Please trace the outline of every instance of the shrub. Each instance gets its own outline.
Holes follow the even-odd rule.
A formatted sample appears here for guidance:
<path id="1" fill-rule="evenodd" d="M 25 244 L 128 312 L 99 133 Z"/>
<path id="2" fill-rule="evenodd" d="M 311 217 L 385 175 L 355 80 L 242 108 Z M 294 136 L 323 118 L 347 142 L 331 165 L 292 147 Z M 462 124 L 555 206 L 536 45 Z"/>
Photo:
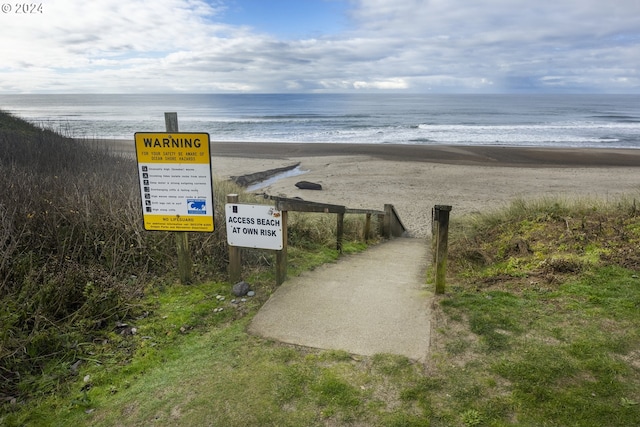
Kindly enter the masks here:
<path id="1" fill-rule="evenodd" d="M 136 162 L 97 142 L 74 140 L 48 130 L 40 129 L 0 111 L 0 274 L 0 402 L 50 392 L 63 377 L 73 373 L 73 369 L 65 369 L 83 358 L 83 344 L 97 340 L 117 323 L 142 311 L 139 301 L 148 283 L 176 280 L 176 245 L 173 233 L 144 231 Z M 198 279 L 217 278 L 226 271 L 228 256 L 224 208 L 227 193 L 239 193 L 242 203 L 257 203 L 256 199 L 231 182 L 214 182 L 215 233 L 189 233 L 189 249 Z M 328 222 L 327 217 L 309 221 L 310 217 L 299 216 L 290 226 L 291 245 L 315 247 L 325 243 L 335 245 L 335 220 Z M 244 263 L 254 266 L 270 262 L 258 251 L 252 251 L 251 256 L 244 256 Z M 361 232 L 362 226 L 358 221 L 350 221 L 345 229 L 346 238 Z M 46 380 L 38 381 L 43 372 L 48 372 Z"/>
<path id="2" fill-rule="evenodd" d="M 144 285 L 154 277 L 172 278 L 176 255 L 175 242 L 170 233 L 143 231 L 136 162 L 94 142 L 73 140 L 47 130 L 39 129 L 4 113 L 0 113 L 0 277 L 0 397 L 38 394 L 39 382 L 25 380 L 42 372 L 48 363 L 73 362 L 80 356 L 80 343 L 91 340 L 104 328 L 135 313 Z M 190 248 L 200 276 L 214 276 L 226 268 L 226 238 L 223 225 L 216 233 L 195 233 L 190 235 Z M 217 218 L 224 218 L 224 195 L 231 190 L 225 183 L 217 192 L 215 204 Z"/>

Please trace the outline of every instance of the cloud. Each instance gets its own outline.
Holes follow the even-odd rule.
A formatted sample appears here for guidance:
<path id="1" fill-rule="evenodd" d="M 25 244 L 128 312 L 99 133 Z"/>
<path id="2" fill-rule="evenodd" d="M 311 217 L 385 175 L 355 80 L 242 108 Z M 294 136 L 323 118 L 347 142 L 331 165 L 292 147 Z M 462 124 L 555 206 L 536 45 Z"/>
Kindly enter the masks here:
<path id="1" fill-rule="evenodd" d="M 2 30 L 0 77 L 0 92 L 203 92 L 232 91 L 284 92 L 381 91 L 502 92 L 525 91 L 581 91 L 640 92 L 640 29 L 636 19 L 640 14 L 640 3 L 635 0 L 616 0 L 612 3 L 589 0 L 571 0 L 540 2 L 517 0 L 350 0 L 348 30 L 304 39 L 283 39 L 242 26 L 226 24 L 223 19 L 227 1 L 181 0 L 78 1 L 50 0 L 43 4 L 43 13 L 31 15 L 0 15 Z"/>
<path id="2" fill-rule="evenodd" d="M 356 89 L 382 89 L 386 90 L 401 89 L 407 89 L 409 86 L 405 80 L 401 78 L 395 78 L 391 79 L 371 81 L 355 81 L 352 86 Z"/>
<path id="3" fill-rule="evenodd" d="M 416 78 L 408 80 L 416 85 L 427 76 L 449 75 L 464 88 L 472 90 L 475 85 L 468 82 L 492 81 L 491 90 L 521 90 L 522 85 L 512 85 L 522 74 L 527 76 L 529 90 L 621 90 L 621 86 L 613 86 L 610 80 L 624 81 L 628 90 L 639 90 L 638 72 L 632 58 L 638 58 L 640 29 L 635 18 L 640 12 L 640 2 L 621 0 L 610 4 L 589 0 L 568 0 L 560 2 L 546 2 L 486 0 L 471 3 L 459 0 L 408 0 L 401 2 L 382 0 L 361 0 L 352 15 L 358 27 L 373 40 L 382 37 L 406 41 L 411 48 L 403 51 L 404 60 L 397 60 L 397 66 L 416 73 Z M 624 71 L 619 66 L 621 62 L 628 65 Z M 626 44 L 625 52 L 620 50 L 621 44 Z M 603 79 L 608 74 L 612 79 Z"/>

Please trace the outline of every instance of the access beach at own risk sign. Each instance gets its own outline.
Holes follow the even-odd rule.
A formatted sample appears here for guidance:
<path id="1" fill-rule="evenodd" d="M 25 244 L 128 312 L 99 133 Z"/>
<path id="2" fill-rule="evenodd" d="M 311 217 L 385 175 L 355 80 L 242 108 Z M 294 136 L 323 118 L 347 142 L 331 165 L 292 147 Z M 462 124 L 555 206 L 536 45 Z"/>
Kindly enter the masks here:
<path id="1" fill-rule="evenodd" d="M 168 231 L 188 231 L 213 232 L 214 226 L 213 189 L 211 171 L 210 138 L 208 133 L 187 133 L 183 132 L 163 133 L 137 132 L 135 136 L 135 141 L 145 230 Z"/>
<path id="2" fill-rule="evenodd" d="M 263 205 L 237 204 L 231 203 L 225 205 L 227 236 L 228 244 L 232 246 L 278 250 L 283 250 L 283 230 L 282 213 L 271 206 Z"/>

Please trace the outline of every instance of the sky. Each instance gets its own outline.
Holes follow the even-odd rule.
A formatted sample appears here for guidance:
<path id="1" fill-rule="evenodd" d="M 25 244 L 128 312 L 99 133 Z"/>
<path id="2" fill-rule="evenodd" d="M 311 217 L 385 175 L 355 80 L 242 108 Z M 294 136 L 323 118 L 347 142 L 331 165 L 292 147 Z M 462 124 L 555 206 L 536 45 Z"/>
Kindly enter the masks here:
<path id="1" fill-rule="evenodd" d="M 26 11 L 17 3 L 2 3 L 0 15 L 0 94 L 47 93 L 352 93 L 379 92 L 430 93 L 640 93 L 640 0 L 165 0 L 42 0 Z"/>

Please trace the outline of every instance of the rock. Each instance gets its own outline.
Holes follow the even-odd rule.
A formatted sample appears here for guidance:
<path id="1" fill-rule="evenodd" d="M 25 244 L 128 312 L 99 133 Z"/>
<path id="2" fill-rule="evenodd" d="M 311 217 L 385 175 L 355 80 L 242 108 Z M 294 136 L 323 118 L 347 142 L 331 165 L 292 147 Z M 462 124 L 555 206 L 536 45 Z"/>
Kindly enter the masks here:
<path id="1" fill-rule="evenodd" d="M 253 291 L 249 291 L 247 294 L 248 297 L 252 297 L 255 296 L 255 292 Z"/>
<path id="2" fill-rule="evenodd" d="M 232 293 L 236 296 L 239 297 L 247 295 L 247 294 L 250 290 L 250 285 L 246 282 L 244 280 L 233 285 L 232 289 Z"/>
<path id="3" fill-rule="evenodd" d="M 127 323 L 117 322 L 116 325 L 116 332 L 123 336 L 135 335 L 137 332 L 137 328 L 135 327 L 130 327 Z"/>
<path id="4" fill-rule="evenodd" d="M 71 370 L 73 373 L 77 373 L 79 367 L 82 363 L 83 361 L 80 359 L 75 362 L 75 363 L 71 365 Z"/>
<path id="5" fill-rule="evenodd" d="M 295 184 L 296 187 L 300 189 L 313 190 L 322 190 L 322 188 L 321 184 L 311 182 L 307 181 L 300 181 Z"/>

